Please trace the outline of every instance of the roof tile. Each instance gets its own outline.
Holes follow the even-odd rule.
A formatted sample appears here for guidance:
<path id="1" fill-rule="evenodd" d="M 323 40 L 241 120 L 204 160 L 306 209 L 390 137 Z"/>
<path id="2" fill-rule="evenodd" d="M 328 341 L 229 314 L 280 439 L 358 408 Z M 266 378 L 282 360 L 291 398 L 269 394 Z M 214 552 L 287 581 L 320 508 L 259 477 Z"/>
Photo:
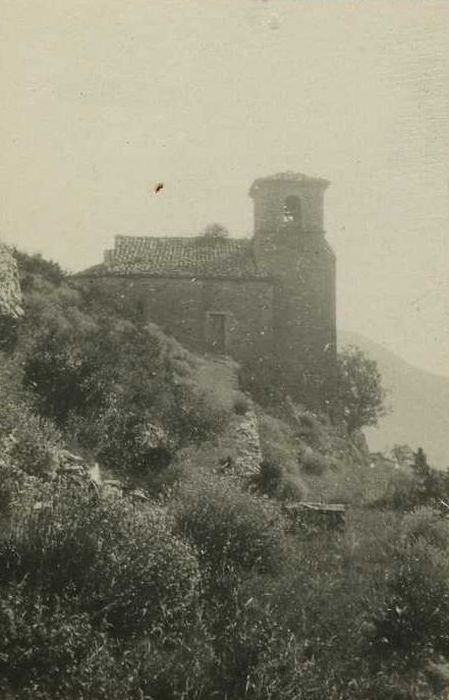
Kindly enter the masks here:
<path id="1" fill-rule="evenodd" d="M 248 239 L 234 239 L 230 238 L 210 239 L 202 237 L 189 238 L 171 237 L 142 237 L 116 236 L 114 250 L 108 251 L 103 264 L 94 266 L 80 274 L 84 276 L 143 274 L 151 276 L 196 277 L 211 277 L 227 279 L 252 278 L 267 278 L 266 274 L 257 268 L 253 253 L 252 242 Z"/>

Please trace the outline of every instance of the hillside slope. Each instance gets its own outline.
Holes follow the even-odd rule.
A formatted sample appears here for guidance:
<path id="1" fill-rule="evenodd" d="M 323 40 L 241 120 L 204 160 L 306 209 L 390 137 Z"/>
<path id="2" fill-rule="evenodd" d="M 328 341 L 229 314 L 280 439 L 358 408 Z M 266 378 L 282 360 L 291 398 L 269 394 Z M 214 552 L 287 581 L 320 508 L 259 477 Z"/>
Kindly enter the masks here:
<path id="1" fill-rule="evenodd" d="M 341 331 L 339 335 L 339 346 L 352 344 L 358 346 L 378 363 L 385 387 L 388 391 L 387 403 L 391 408 L 391 412 L 380 420 L 378 429 L 369 428 L 365 432 L 371 450 L 375 451 L 389 449 L 396 444 L 408 444 L 414 449 L 421 445 L 428 455 L 430 462 L 439 467 L 449 466 L 449 378 L 427 372 L 411 365 L 397 356 L 390 350 L 384 346 L 356 333 Z"/>

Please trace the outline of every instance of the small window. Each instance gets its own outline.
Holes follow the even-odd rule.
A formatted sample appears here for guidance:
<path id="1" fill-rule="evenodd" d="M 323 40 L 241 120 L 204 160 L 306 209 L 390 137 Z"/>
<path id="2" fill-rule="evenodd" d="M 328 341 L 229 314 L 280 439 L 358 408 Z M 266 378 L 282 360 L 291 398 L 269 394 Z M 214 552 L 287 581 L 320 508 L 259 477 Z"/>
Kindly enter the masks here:
<path id="1" fill-rule="evenodd" d="M 221 312 L 208 312 L 208 340 L 210 348 L 215 352 L 222 354 L 226 353 L 226 314 Z"/>
<path id="2" fill-rule="evenodd" d="M 302 224 L 301 203 L 300 198 L 296 196 L 288 196 L 285 200 L 284 204 L 283 215 L 283 219 L 284 223 L 295 223 L 300 226 Z"/>

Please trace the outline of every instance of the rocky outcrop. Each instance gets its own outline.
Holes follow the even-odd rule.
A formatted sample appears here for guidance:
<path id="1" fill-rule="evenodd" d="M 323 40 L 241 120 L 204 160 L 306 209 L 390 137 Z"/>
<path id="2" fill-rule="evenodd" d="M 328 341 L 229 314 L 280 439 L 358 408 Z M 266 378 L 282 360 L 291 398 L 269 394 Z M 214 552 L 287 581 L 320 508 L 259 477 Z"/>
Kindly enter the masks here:
<path id="1" fill-rule="evenodd" d="M 235 476 L 244 479 L 251 478 L 260 471 L 260 466 L 262 459 L 262 455 L 258 427 L 258 421 L 254 410 L 251 406 L 244 415 L 235 415 L 231 421 L 227 433 L 228 440 L 233 446 L 233 453 L 227 463 L 228 471 Z"/>
<path id="2" fill-rule="evenodd" d="M 23 315 L 22 300 L 17 264 L 15 259 L 10 250 L 6 245 L 0 242 L 0 318 L 16 320 Z"/>

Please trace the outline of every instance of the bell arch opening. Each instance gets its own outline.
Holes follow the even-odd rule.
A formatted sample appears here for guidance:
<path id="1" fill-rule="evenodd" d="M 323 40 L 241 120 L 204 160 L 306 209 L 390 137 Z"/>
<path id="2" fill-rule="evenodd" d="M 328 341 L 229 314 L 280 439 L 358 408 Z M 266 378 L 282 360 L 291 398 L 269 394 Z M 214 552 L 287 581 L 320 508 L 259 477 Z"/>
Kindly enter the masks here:
<path id="1" fill-rule="evenodd" d="M 302 214 L 301 201 L 299 197 L 291 195 L 286 197 L 283 207 L 283 222 L 296 224 L 298 227 L 302 227 Z"/>

